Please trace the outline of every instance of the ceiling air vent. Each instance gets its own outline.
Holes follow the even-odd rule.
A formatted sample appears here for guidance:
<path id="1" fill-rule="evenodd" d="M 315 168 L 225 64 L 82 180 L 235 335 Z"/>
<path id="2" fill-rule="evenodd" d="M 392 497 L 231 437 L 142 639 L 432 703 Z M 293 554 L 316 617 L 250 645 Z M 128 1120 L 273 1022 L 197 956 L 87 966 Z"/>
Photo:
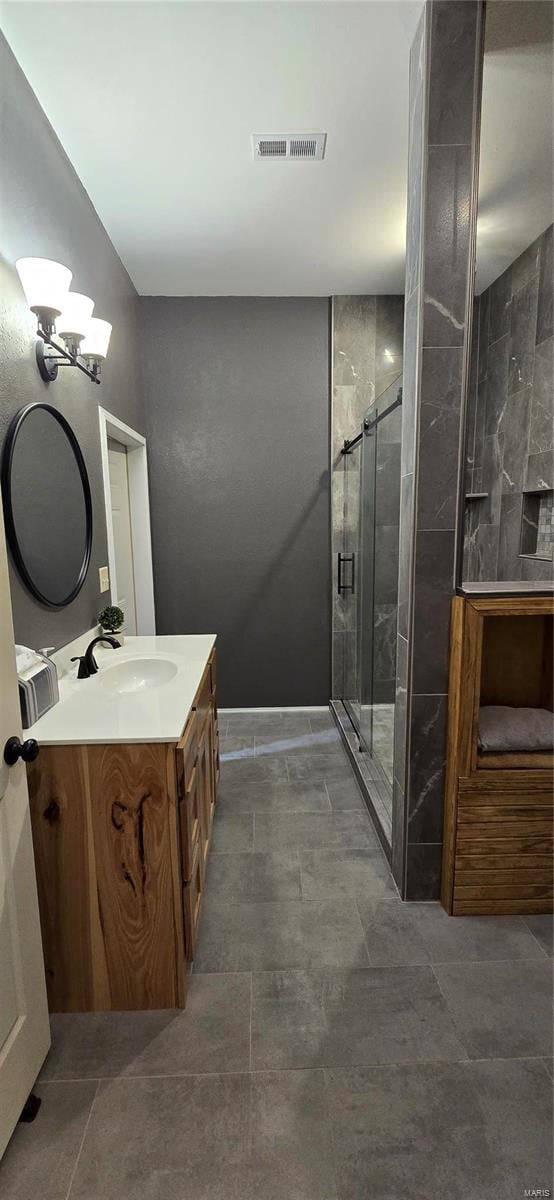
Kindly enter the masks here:
<path id="1" fill-rule="evenodd" d="M 311 133 L 309 134 L 252 134 L 252 140 L 253 158 L 258 159 L 274 159 L 304 161 L 320 161 L 324 158 L 326 143 L 326 133 Z"/>

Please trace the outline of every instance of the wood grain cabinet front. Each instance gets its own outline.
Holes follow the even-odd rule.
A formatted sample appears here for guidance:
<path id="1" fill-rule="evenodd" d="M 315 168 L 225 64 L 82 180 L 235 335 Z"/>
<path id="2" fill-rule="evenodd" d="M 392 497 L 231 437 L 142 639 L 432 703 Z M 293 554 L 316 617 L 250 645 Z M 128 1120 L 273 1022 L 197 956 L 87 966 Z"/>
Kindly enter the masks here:
<path id="1" fill-rule="evenodd" d="M 448 731 L 441 900 L 448 913 L 455 915 L 550 913 L 553 909 L 554 793 L 554 756 L 551 752 L 506 750 L 492 754 L 481 750 L 479 734 L 480 711 L 483 706 L 552 710 L 552 657 L 554 606 L 551 596 L 506 596 L 475 599 L 456 597 L 452 604 Z"/>
<path id="2" fill-rule="evenodd" d="M 216 678 L 214 650 L 178 743 L 122 743 L 45 746 L 29 770 L 29 789 L 43 944 L 50 1010 L 60 1012 L 185 1007 L 188 965 L 194 954 L 216 798 L 217 716 L 212 680 Z"/>

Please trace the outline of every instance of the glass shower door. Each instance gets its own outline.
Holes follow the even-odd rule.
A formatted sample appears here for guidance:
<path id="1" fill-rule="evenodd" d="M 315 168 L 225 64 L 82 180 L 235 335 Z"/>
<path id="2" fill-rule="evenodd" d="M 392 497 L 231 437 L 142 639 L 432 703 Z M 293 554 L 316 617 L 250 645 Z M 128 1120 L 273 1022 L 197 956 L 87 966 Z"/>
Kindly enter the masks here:
<path id="1" fill-rule="evenodd" d="M 343 621 L 343 702 L 349 717 L 358 733 L 360 726 L 359 642 L 359 618 L 360 612 L 359 595 L 360 573 L 360 517 L 361 443 L 357 443 L 343 457 L 344 512 L 343 531 L 343 546 L 338 565 L 338 586 L 340 595 Z"/>
<path id="2" fill-rule="evenodd" d="M 361 483 L 361 517 L 360 540 L 362 565 L 359 594 L 360 665 L 359 670 L 360 704 L 360 743 L 378 764 L 388 784 L 392 789 L 398 591 L 399 534 L 400 499 L 401 395 L 397 380 L 381 397 L 366 419 L 362 450 Z"/>

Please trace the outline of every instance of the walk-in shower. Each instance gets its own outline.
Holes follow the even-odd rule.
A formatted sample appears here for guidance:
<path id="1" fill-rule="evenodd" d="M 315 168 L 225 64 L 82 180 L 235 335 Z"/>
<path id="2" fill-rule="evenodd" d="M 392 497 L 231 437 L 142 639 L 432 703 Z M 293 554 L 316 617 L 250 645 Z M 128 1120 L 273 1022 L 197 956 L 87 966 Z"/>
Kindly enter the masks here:
<path id="1" fill-rule="evenodd" d="M 401 377 L 397 378 L 368 410 L 359 431 L 353 430 L 341 452 L 342 463 L 334 468 L 342 473 L 337 503 L 342 505 L 341 547 L 337 552 L 335 612 L 339 613 L 343 637 L 334 640 L 334 711 L 351 748 L 352 756 L 386 840 L 390 846 L 391 834 L 398 587 L 398 564 L 400 497 L 401 406 L 402 400 Z"/>

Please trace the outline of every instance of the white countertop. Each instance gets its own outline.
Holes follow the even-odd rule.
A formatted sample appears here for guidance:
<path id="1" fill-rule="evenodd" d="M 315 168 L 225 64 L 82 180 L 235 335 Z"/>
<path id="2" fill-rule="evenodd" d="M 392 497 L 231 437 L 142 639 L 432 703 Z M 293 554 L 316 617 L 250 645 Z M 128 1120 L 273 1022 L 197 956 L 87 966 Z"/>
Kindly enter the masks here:
<path id="1" fill-rule="evenodd" d="M 98 674 L 82 681 L 76 678 L 77 664 L 72 665 L 72 675 L 62 675 L 59 681 L 60 700 L 54 707 L 24 733 L 26 737 L 34 737 L 43 745 L 130 742 L 175 742 L 179 739 L 216 638 L 214 634 L 199 635 L 126 637 L 124 645 L 115 650 L 99 645 L 95 647 L 94 654 L 99 667 Z M 146 687 L 133 691 L 118 692 L 110 690 L 109 671 L 128 662 L 153 659 L 166 661 L 177 668 L 172 678 L 155 687 Z"/>

